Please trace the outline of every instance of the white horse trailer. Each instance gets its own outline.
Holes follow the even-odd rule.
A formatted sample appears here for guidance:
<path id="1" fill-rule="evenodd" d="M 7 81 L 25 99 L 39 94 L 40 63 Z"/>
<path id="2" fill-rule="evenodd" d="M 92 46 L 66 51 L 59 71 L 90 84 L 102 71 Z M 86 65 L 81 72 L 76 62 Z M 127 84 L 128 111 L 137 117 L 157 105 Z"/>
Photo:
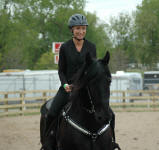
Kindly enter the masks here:
<path id="1" fill-rule="evenodd" d="M 0 73 L 0 91 L 5 91 L 3 92 L 12 91 L 20 91 L 27 90 L 25 91 L 34 90 L 58 90 L 58 89 L 60 85 L 60 81 L 58 75 L 58 71 L 56 70 L 48 70 L 32 71 L 28 70 L 30 71 L 14 72 L 6 72 Z M 34 95 L 38 95 L 38 93 L 34 93 L 32 96 Z M 1 98 L 3 96 L 1 95 L 0 95 Z M 30 93 L 30 95 L 28 94 L 30 97 L 31 95 Z"/>
<path id="2" fill-rule="evenodd" d="M 131 72 L 117 71 L 116 74 L 112 74 L 112 82 L 110 88 L 111 91 L 116 90 L 142 90 L 143 88 L 143 82 L 142 75 L 139 73 L 135 72 Z M 112 93 L 111 96 L 122 96 L 122 93 Z M 129 96 L 138 96 L 141 94 L 136 92 L 137 93 L 130 93 Z M 123 100 L 121 100 L 110 100 L 113 102 L 119 102 Z"/>

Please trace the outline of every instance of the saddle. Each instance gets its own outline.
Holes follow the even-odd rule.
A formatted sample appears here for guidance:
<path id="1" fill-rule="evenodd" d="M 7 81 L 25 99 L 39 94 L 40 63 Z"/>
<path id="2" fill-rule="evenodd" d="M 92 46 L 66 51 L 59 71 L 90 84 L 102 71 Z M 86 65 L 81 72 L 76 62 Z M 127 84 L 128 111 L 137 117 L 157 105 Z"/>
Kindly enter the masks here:
<path id="1" fill-rule="evenodd" d="M 42 104 L 41 111 L 40 109 L 41 114 L 45 116 L 50 109 L 51 107 L 51 105 L 54 99 L 52 98 L 50 99 L 43 105 Z"/>

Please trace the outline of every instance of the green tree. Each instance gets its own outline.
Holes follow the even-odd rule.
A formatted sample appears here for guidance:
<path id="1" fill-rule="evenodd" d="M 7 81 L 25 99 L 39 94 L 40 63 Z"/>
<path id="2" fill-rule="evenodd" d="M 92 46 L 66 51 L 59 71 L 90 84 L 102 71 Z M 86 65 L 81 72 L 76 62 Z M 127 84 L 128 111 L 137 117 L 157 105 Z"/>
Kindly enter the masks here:
<path id="1" fill-rule="evenodd" d="M 137 7 L 136 17 L 135 21 L 136 25 L 136 55 L 140 63 L 151 66 L 155 63 L 157 63 L 159 58 L 159 35 L 159 25 L 158 27 L 159 21 L 159 1 L 157 0 L 143 0 L 142 4 L 141 5 Z"/>
<path id="2" fill-rule="evenodd" d="M 67 22 L 65 18 L 72 13 L 76 11 L 81 11 L 84 7 L 85 1 L 83 0 L 78 1 L 74 0 L 53 0 L 55 1 L 47 0 L 26 0 L 22 1 L 16 0 L 8 1 L 2 0 L 1 4 L 3 4 L 0 11 L 1 13 L 1 17 L 6 18 L 3 12 L 4 10 L 6 14 L 11 16 L 7 21 L 11 24 L 10 29 L 6 26 L 5 20 L 2 22 L 1 20 L 0 26 L 4 26 L 0 30 L 1 30 L 0 34 L 0 38 L 4 38 L 6 39 L 0 42 L 0 48 L 1 46 L 0 52 L 4 52 L 2 54 L 3 60 L 0 68 L 22 68 L 27 69 L 25 68 L 33 69 L 36 62 L 41 56 L 42 54 L 48 52 L 51 47 L 53 41 L 64 41 L 68 35 L 65 30 Z M 7 31 L 6 38 L 4 35 Z M 67 32 L 68 34 L 68 29 Z"/>
<path id="3" fill-rule="evenodd" d="M 43 54 L 38 60 L 34 67 L 34 69 L 38 70 L 42 70 L 49 69 L 47 70 L 52 69 L 57 69 L 57 66 L 54 62 L 54 54 L 51 52 L 47 52 Z"/>
<path id="4" fill-rule="evenodd" d="M 112 47 L 112 44 L 106 32 L 106 26 L 108 26 L 104 23 L 99 23 L 99 20 L 96 15 L 91 13 L 87 13 L 87 17 L 86 15 L 89 24 L 86 37 L 88 39 L 94 43 L 96 44 L 97 54 L 99 58 L 100 56 L 100 58 L 104 56 L 106 51 L 110 51 Z"/>
<path id="5" fill-rule="evenodd" d="M 97 45 L 97 52 L 99 57 L 102 57 L 106 50 L 110 50 L 112 45 L 106 33 L 105 29 L 105 24 L 98 23 L 98 19 L 95 14 L 90 13 L 86 13 L 84 10 L 86 0 L 22 0 L 1 0 L 0 15 L 1 22 L 0 23 L 0 51 L 2 60 L 0 66 L 1 70 L 5 68 L 6 69 L 11 69 L 15 68 L 20 69 L 36 69 L 38 64 L 41 58 L 44 57 L 43 54 L 47 54 L 50 50 L 52 46 L 52 42 L 64 42 L 71 38 L 71 33 L 68 27 L 68 20 L 71 15 L 77 13 L 81 13 L 87 16 L 89 24 L 87 35 L 88 39 L 93 42 Z"/>
<path id="6" fill-rule="evenodd" d="M 129 63 L 133 63 L 137 61 L 135 60 L 134 41 L 134 20 L 132 15 L 125 13 L 120 13 L 117 17 L 113 17 L 110 19 L 110 23 L 111 24 L 107 25 L 107 32 L 109 36 L 110 40 L 113 44 L 113 47 L 111 51 L 111 57 L 112 55 L 111 63 L 111 67 L 113 71 L 113 72 L 119 70 L 126 70 L 128 66 Z"/>

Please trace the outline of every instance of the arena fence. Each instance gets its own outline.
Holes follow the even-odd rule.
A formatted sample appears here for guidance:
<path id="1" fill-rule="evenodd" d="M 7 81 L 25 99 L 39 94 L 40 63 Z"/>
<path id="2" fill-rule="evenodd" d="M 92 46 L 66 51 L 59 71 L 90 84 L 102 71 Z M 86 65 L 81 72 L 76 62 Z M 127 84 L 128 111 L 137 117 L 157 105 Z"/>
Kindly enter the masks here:
<path id="1" fill-rule="evenodd" d="M 42 104 L 51 98 L 53 98 L 56 92 L 55 90 L 33 90 L 31 91 L 16 91 L 4 92 L 0 92 L 0 116 L 20 115 L 27 114 L 38 113 L 40 112 L 40 108 Z M 137 90 L 129 91 L 131 90 L 121 91 L 117 90 L 119 91 L 111 91 L 110 100 L 110 104 L 113 110 L 116 111 L 159 111 L 159 90 Z"/>

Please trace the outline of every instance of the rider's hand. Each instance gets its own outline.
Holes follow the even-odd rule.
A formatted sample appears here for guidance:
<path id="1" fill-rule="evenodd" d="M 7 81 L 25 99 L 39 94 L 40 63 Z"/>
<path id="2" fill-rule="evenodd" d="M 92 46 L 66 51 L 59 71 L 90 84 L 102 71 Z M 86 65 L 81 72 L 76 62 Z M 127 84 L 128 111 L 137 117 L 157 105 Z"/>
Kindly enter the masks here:
<path id="1" fill-rule="evenodd" d="M 66 84 L 64 84 L 64 88 L 66 92 L 71 92 L 72 90 L 72 85 Z"/>

